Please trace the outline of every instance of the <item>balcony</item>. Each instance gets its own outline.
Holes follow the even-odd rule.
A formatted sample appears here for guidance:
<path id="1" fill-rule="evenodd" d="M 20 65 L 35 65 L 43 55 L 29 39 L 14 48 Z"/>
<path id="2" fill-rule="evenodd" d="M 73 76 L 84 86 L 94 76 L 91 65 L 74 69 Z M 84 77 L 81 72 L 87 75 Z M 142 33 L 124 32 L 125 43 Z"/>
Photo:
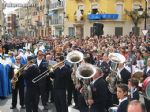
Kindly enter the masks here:
<path id="1" fill-rule="evenodd" d="M 89 20 L 117 20 L 119 16 L 118 14 L 89 14 L 88 17 Z"/>
<path id="2" fill-rule="evenodd" d="M 57 10 L 65 8 L 64 7 L 64 2 L 63 1 L 60 1 L 50 4 L 50 9 L 48 10 Z"/>
<path id="3" fill-rule="evenodd" d="M 58 18 L 60 19 L 57 18 L 55 19 L 51 19 L 50 24 L 51 25 L 63 25 L 63 19 Z"/>

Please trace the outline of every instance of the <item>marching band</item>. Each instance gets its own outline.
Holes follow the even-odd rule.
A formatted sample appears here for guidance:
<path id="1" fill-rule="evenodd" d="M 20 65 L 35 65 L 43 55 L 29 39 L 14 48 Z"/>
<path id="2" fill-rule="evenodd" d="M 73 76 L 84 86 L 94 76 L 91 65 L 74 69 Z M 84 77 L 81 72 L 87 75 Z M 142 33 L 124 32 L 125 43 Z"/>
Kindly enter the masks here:
<path id="1" fill-rule="evenodd" d="M 49 40 L 53 44 L 48 47 L 47 48 L 44 41 L 39 42 L 33 45 L 31 43 L 23 45 L 26 46 L 15 47 L 19 50 L 9 50 L 7 53 L 1 41 L 0 48 L 0 65 L 6 66 L 2 63 L 6 63 L 10 66 L 8 74 L 12 87 L 12 105 L 9 109 L 13 109 L 17 108 L 17 96 L 19 91 L 19 97 L 20 105 L 22 109 L 26 109 L 26 112 L 38 112 L 38 106 L 40 98 L 42 103 L 44 111 L 49 109 L 48 105 L 49 102 L 54 103 L 56 108 L 56 112 L 68 112 L 68 106 L 72 105 L 72 97 L 76 106 L 73 107 L 81 112 L 128 112 L 128 104 L 133 105 L 131 102 L 134 100 L 139 100 L 141 90 L 144 97 L 147 112 L 149 112 L 150 98 L 149 90 L 150 84 L 150 80 L 146 79 L 150 77 L 150 56 L 147 50 L 142 51 L 138 48 L 134 53 L 134 45 L 126 46 L 123 43 L 123 46 L 119 44 L 120 48 L 116 48 L 115 45 L 108 48 L 109 42 L 107 41 L 105 42 L 101 39 L 98 40 L 102 45 L 96 50 L 96 45 L 92 47 L 91 42 L 96 43 L 97 39 L 91 38 L 80 41 L 82 40 L 77 39 L 67 40 L 66 41 L 57 39 Z M 9 56 L 4 56 L 4 54 L 8 54 Z M 31 52 L 31 46 L 33 50 Z M 9 44 L 7 43 L 5 46 Z"/>

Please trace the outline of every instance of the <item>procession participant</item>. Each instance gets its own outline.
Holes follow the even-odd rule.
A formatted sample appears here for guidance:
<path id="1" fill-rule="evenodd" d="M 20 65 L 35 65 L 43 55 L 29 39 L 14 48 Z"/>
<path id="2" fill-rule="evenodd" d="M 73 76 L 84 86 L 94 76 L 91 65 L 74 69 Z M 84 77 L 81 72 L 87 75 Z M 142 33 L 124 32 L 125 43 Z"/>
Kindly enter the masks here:
<path id="1" fill-rule="evenodd" d="M 118 78 L 119 76 L 120 83 L 128 84 L 128 81 L 131 77 L 131 73 L 124 67 L 124 63 L 119 63 L 117 71 Z"/>
<path id="2" fill-rule="evenodd" d="M 22 57 L 21 58 L 21 64 L 23 65 L 27 64 L 27 58 L 25 57 L 23 49 L 19 49 L 18 52 L 18 56 Z"/>
<path id="3" fill-rule="evenodd" d="M 139 100 L 139 96 L 138 85 L 139 84 L 138 80 L 134 79 L 129 79 L 128 82 L 129 94 L 130 92 L 129 96 L 129 100 Z"/>
<path id="4" fill-rule="evenodd" d="M 12 85 L 12 106 L 9 108 L 12 109 L 16 108 L 17 103 L 17 99 L 18 93 L 19 91 L 19 96 L 21 108 L 24 109 L 25 108 L 24 105 L 24 77 L 21 75 L 18 77 L 18 81 L 16 82 L 14 82 L 13 77 L 15 76 L 13 76 L 11 81 Z M 19 69 L 24 66 L 20 63 L 20 58 L 18 55 L 16 58 L 16 63 L 15 64 L 18 68 Z M 14 70 L 13 74 L 16 75 Z M 19 72 L 20 73 L 16 73 L 19 74 L 23 74 Z M 14 69 L 15 71 L 15 68 Z"/>
<path id="5" fill-rule="evenodd" d="M 42 103 L 43 107 L 44 105 L 44 110 L 48 110 L 48 104 L 47 106 L 48 98 L 47 90 L 48 86 L 47 88 L 48 84 L 47 86 L 47 80 L 45 76 L 43 79 L 42 77 L 41 81 L 40 79 L 38 83 L 39 85 L 39 89 L 41 97 Z M 45 72 L 48 68 L 47 67 L 47 63 L 43 56 L 43 53 L 40 49 L 37 53 L 37 59 L 35 61 L 36 66 L 37 65 L 40 70 L 40 74 L 44 73 Z M 42 74 L 44 75 L 46 74 Z"/>
<path id="6" fill-rule="evenodd" d="M 104 111 L 108 108 L 110 101 L 109 103 L 110 99 L 111 101 L 109 92 L 106 81 L 103 79 L 102 70 L 100 68 L 96 67 L 97 72 L 96 73 L 93 77 L 93 80 L 91 84 L 92 95 L 92 99 L 90 99 L 89 98 L 88 103 L 91 107 L 90 108 L 90 112 L 106 112 Z"/>
<path id="7" fill-rule="evenodd" d="M 56 57 L 56 61 L 60 64 L 58 66 L 54 71 L 54 72 L 50 74 L 50 77 L 54 79 L 54 100 L 57 112 L 68 112 L 68 108 L 66 98 L 66 91 L 67 87 L 66 89 L 66 84 L 68 72 L 69 71 L 67 66 L 66 68 L 66 64 L 65 66 L 63 62 L 64 61 L 64 57 L 62 56 L 58 56 L 60 57 Z"/>
<path id="8" fill-rule="evenodd" d="M 40 71 L 37 66 L 38 65 L 33 64 L 33 57 L 29 56 L 28 59 L 28 64 L 25 68 L 23 72 L 23 75 L 25 79 L 27 89 L 26 87 L 25 103 L 26 107 L 26 112 L 38 112 L 39 95 L 39 87 L 38 83 L 33 83 L 32 80 L 39 75 L 39 71 Z"/>
<path id="9" fill-rule="evenodd" d="M 49 92 L 51 92 L 51 95 L 50 100 L 51 98 L 50 102 L 53 103 L 54 101 L 53 88 L 53 81 L 48 75 L 47 80 L 48 84 L 47 88 L 48 86 L 47 90 L 48 98 L 49 100 Z M 52 60 L 52 55 L 51 54 L 47 54 L 46 56 L 46 60 L 50 66 L 54 66 L 57 62 Z"/>
<path id="10" fill-rule="evenodd" d="M 119 105 L 117 111 L 118 112 L 127 112 L 128 100 L 128 96 L 127 98 L 128 92 L 128 86 L 125 84 L 121 84 L 117 85 L 117 96 L 119 100 Z"/>
<path id="11" fill-rule="evenodd" d="M 103 76 L 105 80 L 106 78 L 110 73 L 110 63 L 111 63 L 108 58 L 108 55 L 106 54 L 104 54 L 103 57 L 101 64 L 99 66 L 102 70 L 104 75 Z"/>

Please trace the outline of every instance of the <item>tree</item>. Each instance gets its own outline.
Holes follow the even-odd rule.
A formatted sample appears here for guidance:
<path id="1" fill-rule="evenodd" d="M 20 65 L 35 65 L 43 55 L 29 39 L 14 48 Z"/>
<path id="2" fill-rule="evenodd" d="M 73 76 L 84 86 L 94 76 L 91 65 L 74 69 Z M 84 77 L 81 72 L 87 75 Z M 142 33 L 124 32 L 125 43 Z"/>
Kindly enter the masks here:
<path id="1" fill-rule="evenodd" d="M 144 16 L 148 17 L 145 11 L 142 11 L 144 12 L 140 15 L 138 12 L 138 10 L 135 10 L 131 11 L 125 10 L 125 14 L 129 16 L 131 19 L 134 25 L 133 30 L 132 28 L 133 33 L 137 36 L 139 35 L 139 31 L 138 24 L 142 21 L 140 20 L 146 17 Z"/>

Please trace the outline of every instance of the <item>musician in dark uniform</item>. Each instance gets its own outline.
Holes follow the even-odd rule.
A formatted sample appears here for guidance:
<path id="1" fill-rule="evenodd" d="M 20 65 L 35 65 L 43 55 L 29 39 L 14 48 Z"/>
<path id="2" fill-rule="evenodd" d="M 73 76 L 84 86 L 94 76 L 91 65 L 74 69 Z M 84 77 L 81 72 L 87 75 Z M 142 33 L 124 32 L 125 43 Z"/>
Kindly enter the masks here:
<path id="1" fill-rule="evenodd" d="M 94 75 L 93 80 L 91 84 L 92 96 L 93 99 L 89 100 L 88 99 L 88 104 L 91 106 L 90 111 L 91 112 L 105 112 L 105 110 L 106 110 L 109 98 L 109 92 L 106 81 L 104 79 L 102 74 L 102 70 L 100 68 L 96 68 L 97 70 L 96 74 Z"/>
<path id="2" fill-rule="evenodd" d="M 119 76 L 121 83 L 128 84 L 128 81 L 131 77 L 131 73 L 125 68 L 123 63 L 119 63 L 118 68 L 118 74 L 116 75 L 120 75 Z"/>
<path id="3" fill-rule="evenodd" d="M 25 68 L 23 72 L 23 75 L 25 79 L 26 85 L 26 93 L 25 98 L 26 112 L 38 112 L 39 95 L 39 87 L 38 83 L 33 83 L 32 80 L 39 75 L 39 70 L 36 64 L 33 64 L 33 57 L 29 56 L 28 59 L 28 64 Z"/>
<path id="4" fill-rule="evenodd" d="M 47 101 L 48 103 L 48 93 L 47 95 L 48 82 L 47 77 L 46 77 L 42 78 L 42 79 L 38 81 L 40 93 L 42 102 L 43 107 L 44 105 L 44 110 L 48 110 Z M 47 63 L 43 56 L 43 53 L 40 49 L 37 53 L 37 58 L 35 62 L 40 70 L 40 74 L 44 73 L 46 71 L 47 69 Z M 46 74 L 42 74 L 44 75 Z"/>
<path id="5" fill-rule="evenodd" d="M 69 72 L 68 67 L 65 66 L 63 62 L 64 58 L 63 56 L 57 56 L 56 59 L 57 62 L 59 63 L 57 68 L 55 69 L 53 73 L 50 74 L 50 77 L 54 79 L 54 100 L 57 112 L 68 112 L 68 108 L 66 98 L 66 91 L 67 87 L 66 89 L 67 80 L 68 70 Z"/>
<path id="6" fill-rule="evenodd" d="M 150 58 L 148 58 L 147 61 L 147 65 L 144 70 L 144 79 L 147 79 L 145 78 L 150 77 Z M 148 112 L 150 111 L 150 100 L 144 97 L 144 100 L 147 111 Z"/>
<path id="7" fill-rule="evenodd" d="M 102 70 L 104 75 L 103 74 L 104 80 L 110 73 L 110 60 L 109 62 L 108 57 L 106 53 L 105 55 L 104 53 L 102 62 L 98 65 Z"/>
<path id="8" fill-rule="evenodd" d="M 128 86 L 125 84 L 119 84 L 117 87 L 117 96 L 119 100 L 119 105 L 117 111 L 118 112 L 127 112 L 127 108 L 128 104 L 129 100 L 128 102 L 128 96 L 127 98 L 128 94 Z"/>
<path id="9" fill-rule="evenodd" d="M 139 100 L 139 94 L 138 87 L 139 81 L 135 79 L 129 79 L 128 82 L 129 94 L 130 92 L 129 96 L 129 100 Z"/>
<path id="10" fill-rule="evenodd" d="M 12 106 L 9 108 L 12 109 L 16 108 L 17 103 L 17 99 L 18 93 L 19 91 L 19 96 L 21 108 L 24 109 L 25 108 L 24 105 L 24 78 L 22 75 L 18 77 L 18 80 L 19 81 L 15 82 L 14 83 L 13 76 L 11 81 L 12 83 Z M 23 67 L 23 65 L 21 65 L 20 61 L 20 57 L 18 55 L 16 58 L 16 62 L 14 67 L 18 67 L 18 71 L 21 67 Z M 18 74 L 22 74 L 20 72 L 22 72 L 21 70 Z M 14 72 L 15 68 L 12 67 Z M 13 74 L 16 72 L 11 73 Z"/>

